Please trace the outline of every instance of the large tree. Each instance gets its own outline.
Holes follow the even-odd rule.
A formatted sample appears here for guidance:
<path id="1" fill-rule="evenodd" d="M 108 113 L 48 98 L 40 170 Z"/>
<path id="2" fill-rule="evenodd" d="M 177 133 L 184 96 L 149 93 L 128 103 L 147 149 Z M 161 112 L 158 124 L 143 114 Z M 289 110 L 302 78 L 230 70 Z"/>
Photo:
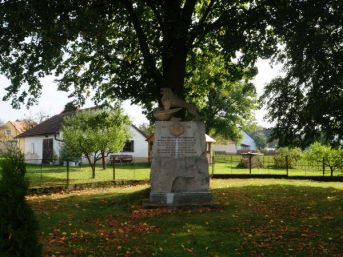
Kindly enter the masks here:
<path id="1" fill-rule="evenodd" d="M 244 75 L 239 71 L 253 67 L 257 57 L 269 57 L 275 54 L 281 58 L 285 56 L 291 60 L 290 65 L 298 68 L 305 56 L 303 49 L 317 50 L 316 45 L 311 48 L 305 47 L 312 42 L 311 34 L 307 34 L 307 25 L 321 28 L 328 26 L 327 32 L 323 34 L 323 39 L 331 31 L 335 36 L 325 45 L 328 50 L 319 55 L 313 55 L 312 59 L 319 61 L 341 48 L 342 36 L 341 24 L 342 4 L 340 0 L 291 0 L 287 1 L 259 0 L 255 1 L 247 0 L 120 0 L 116 1 L 98 0 L 80 1 L 23 0 L 21 1 L 1 1 L 0 6 L 0 50 L 1 56 L 0 63 L 1 71 L 12 81 L 5 99 L 12 98 L 14 107 L 27 99 L 28 104 L 32 104 L 41 90 L 40 77 L 53 73 L 59 77 L 59 88 L 71 92 L 72 96 L 78 97 L 81 101 L 95 89 L 95 100 L 102 101 L 106 98 L 132 99 L 134 103 L 142 103 L 148 110 L 159 99 L 160 87 L 170 87 L 177 94 L 185 97 L 189 91 L 185 90 L 185 81 L 192 77 L 197 67 L 193 65 L 192 59 L 207 51 L 222 56 L 225 68 L 235 79 L 241 79 Z M 340 73 L 335 65 L 337 73 L 331 72 L 336 79 Z M 291 75 L 294 77 L 304 74 L 300 71 Z M 311 74 L 307 72 L 303 75 L 308 78 Z M 332 83 L 340 83 L 335 79 Z M 316 99 L 318 95 L 311 95 Z M 232 65 L 234 59 L 236 64 Z"/>

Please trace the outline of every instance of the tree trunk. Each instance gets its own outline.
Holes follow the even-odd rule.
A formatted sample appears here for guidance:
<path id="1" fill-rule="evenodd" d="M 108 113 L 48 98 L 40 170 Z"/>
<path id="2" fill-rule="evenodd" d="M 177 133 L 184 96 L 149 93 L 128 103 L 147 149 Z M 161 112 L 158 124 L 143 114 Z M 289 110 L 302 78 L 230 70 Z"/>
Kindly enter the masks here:
<path id="1" fill-rule="evenodd" d="M 163 80 L 162 87 L 171 88 L 175 94 L 179 95 L 180 97 L 184 97 L 183 92 L 184 94 L 184 82 L 186 71 L 186 57 L 187 59 L 186 47 L 181 44 L 174 48 L 171 52 L 171 56 L 164 57 L 164 61 Z"/>
<path id="2" fill-rule="evenodd" d="M 95 176 L 95 167 L 96 161 L 95 161 L 96 159 L 94 155 L 94 163 L 92 163 L 92 162 L 89 155 L 87 154 L 85 154 L 85 155 L 92 170 L 92 177 L 94 180 Z"/>
<path id="3" fill-rule="evenodd" d="M 104 171 L 106 169 L 105 154 L 104 152 L 101 152 L 102 163 L 102 167 Z"/>
<path id="4" fill-rule="evenodd" d="M 91 165 L 92 173 L 92 179 L 95 179 L 95 165 Z"/>

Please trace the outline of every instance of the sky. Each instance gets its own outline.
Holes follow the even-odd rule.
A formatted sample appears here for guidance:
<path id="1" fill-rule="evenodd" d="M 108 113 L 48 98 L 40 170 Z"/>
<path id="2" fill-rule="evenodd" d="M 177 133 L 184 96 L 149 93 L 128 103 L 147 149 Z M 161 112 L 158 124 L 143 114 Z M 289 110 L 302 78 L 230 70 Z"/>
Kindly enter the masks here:
<path id="1" fill-rule="evenodd" d="M 61 112 L 66 104 L 71 100 L 68 97 L 68 93 L 57 90 L 57 85 L 54 81 L 54 77 L 50 76 L 45 78 L 42 80 L 43 88 L 41 97 L 38 100 L 38 104 L 33 106 L 28 109 L 24 106 L 23 106 L 18 110 L 13 109 L 8 101 L 2 101 L 2 99 L 5 94 L 5 88 L 10 84 L 6 77 L 0 75 L 0 121 L 6 122 L 6 121 L 38 116 L 38 112 L 52 116 Z M 253 81 L 256 87 L 258 96 L 262 95 L 264 86 L 281 72 L 281 66 L 277 64 L 274 68 L 269 64 L 269 60 L 258 60 L 257 64 L 258 70 L 258 74 Z M 148 121 L 142 113 L 142 108 L 136 105 L 132 105 L 128 100 L 123 103 L 123 108 L 133 123 L 138 126 L 143 123 L 147 123 Z M 254 113 L 258 124 L 268 128 L 272 125 L 263 119 L 266 110 L 259 110 Z M 89 107 L 93 105 L 91 101 L 87 101 L 85 107 Z"/>

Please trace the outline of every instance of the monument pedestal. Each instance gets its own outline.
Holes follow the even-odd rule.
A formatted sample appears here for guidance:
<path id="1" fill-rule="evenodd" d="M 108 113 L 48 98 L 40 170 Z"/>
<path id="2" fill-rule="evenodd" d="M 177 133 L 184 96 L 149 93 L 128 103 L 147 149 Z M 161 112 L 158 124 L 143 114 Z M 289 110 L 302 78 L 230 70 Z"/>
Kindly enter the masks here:
<path id="1" fill-rule="evenodd" d="M 205 129 L 203 122 L 157 121 L 156 126 L 155 140 L 153 148 L 151 171 L 151 183 L 150 204 L 159 206 L 182 206 L 208 204 L 212 201 L 212 197 L 209 188 L 208 162 L 206 152 Z"/>

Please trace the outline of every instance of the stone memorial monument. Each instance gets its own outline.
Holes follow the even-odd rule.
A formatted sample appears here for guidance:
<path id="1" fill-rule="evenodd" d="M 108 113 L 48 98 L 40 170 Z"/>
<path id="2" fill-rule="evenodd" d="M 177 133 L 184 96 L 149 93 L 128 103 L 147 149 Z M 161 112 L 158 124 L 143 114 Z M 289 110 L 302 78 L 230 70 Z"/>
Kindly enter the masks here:
<path id="1" fill-rule="evenodd" d="M 199 116 L 197 110 L 194 106 L 175 96 L 169 88 L 161 89 L 163 110 L 158 110 L 153 113 L 157 121 L 156 122 L 155 141 L 153 147 L 151 171 L 151 181 L 150 204 L 160 206 L 181 206 L 207 204 L 211 202 L 212 198 L 209 188 L 209 183 L 208 162 L 206 152 L 205 129 L 204 123 L 199 120 Z M 178 118 L 173 117 L 173 114 L 184 108 L 195 119 L 191 121 L 182 121 Z"/>

